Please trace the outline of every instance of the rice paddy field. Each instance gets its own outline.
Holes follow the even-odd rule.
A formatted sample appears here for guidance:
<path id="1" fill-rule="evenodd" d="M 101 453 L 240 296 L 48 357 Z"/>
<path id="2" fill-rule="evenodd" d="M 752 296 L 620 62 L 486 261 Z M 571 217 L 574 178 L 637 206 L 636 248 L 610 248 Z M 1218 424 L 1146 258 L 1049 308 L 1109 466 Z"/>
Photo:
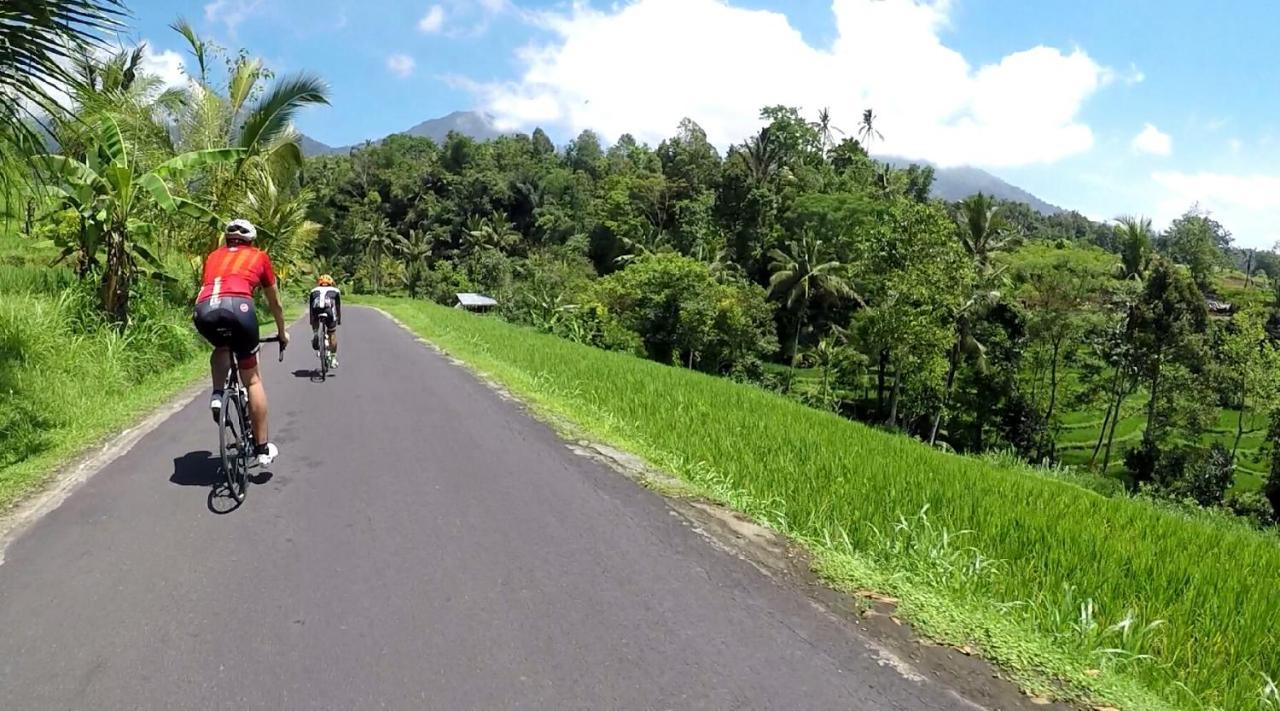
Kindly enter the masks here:
<path id="1" fill-rule="evenodd" d="M 750 386 L 579 345 L 504 323 L 419 301 L 368 298 L 427 339 L 515 392 L 546 416 L 571 422 L 577 430 L 644 456 L 653 464 L 810 546 L 822 571 L 843 586 L 873 588 L 903 598 L 901 613 L 918 623 L 925 632 L 955 644 L 972 644 L 1028 686 L 1070 699 L 1137 709 L 1280 709 L 1280 592 L 1280 540 L 1225 518 L 1177 511 L 1122 496 L 1109 497 L 1015 463 L 943 454 L 909 438 L 883 433 Z"/>
<path id="2" fill-rule="evenodd" d="M 1263 413 L 1247 413 L 1238 452 L 1234 489 L 1242 490 L 1259 490 L 1267 476 L 1268 458 L 1263 448 L 1268 422 Z M 1087 466 L 1098 438 L 1103 416 L 1101 409 L 1064 413 L 1057 441 L 1059 458 L 1065 465 Z M 1122 409 L 1123 416 L 1117 425 L 1112 456 L 1107 473 L 1116 477 L 1124 472 L 1123 460 L 1125 451 L 1140 443 L 1145 425 L 1145 394 L 1135 394 L 1127 399 Z M 1224 409 L 1219 412 L 1218 420 L 1200 437 L 1200 444 L 1206 446 L 1217 442 L 1230 450 L 1235 439 L 1239 410 Z M 1101 467 L 1101 455 L 1097 463 Z"/>

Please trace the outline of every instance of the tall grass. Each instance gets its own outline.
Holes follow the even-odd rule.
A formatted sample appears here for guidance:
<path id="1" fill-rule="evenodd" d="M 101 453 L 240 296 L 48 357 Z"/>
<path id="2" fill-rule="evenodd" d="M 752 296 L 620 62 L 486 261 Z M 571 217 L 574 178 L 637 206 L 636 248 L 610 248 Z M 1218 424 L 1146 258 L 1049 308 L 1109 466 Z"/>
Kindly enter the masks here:
<path id="1" fill-rule="evenodd" d="M 541 407 L 714 492 L 791 535 L 870 567 L 886 583 L 931 590 L 960 609 L 978 611 L 1088 669 L 1077 681 L 1105 693 L 1108 678 L 1141 688 L 1143 701 L 1128 701 L 1135 707 L 1254 709 L 1267 707 L 1267 680 L 1280 678 L 1280 547 L 1275 539 L 1213 518 L 1183 514 L 1127 498 L 1109 498 L 1070 482 L 993 462 L 943 454 L 908 438 L 883 433 L 751 387 L 618 354 L 588 348 L 488 319 L 420 302 L 370 298 L 451 353 L 500 380 Z M 1020 650 L 1005 648 L 1002 657 L 1017 659 Z"/>
<path id="2" fill-rule="evenodd" d="M 152 285 L 142 284 L 135 295 L 130 322 L 124 332 L 105 326 L 95 308 L 92 283 L 69 282 L 60 270 L 8 265 L 0 271 L 0 351 L 0 510 L 41 483 L 65 456 L 125 423 L 188 381 L 201 370 L 198 345 L 186 309 L 179 307 Z"/>

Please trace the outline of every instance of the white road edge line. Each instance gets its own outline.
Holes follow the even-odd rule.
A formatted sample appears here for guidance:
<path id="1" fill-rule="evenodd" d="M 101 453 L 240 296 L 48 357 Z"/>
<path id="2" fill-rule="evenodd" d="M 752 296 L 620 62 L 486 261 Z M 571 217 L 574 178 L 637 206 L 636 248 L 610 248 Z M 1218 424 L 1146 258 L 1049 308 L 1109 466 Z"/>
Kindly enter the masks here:
<path id="1" fill-rule="evenodd" d="M 139 423 L 121 432 L 64 465 L 42 491 L 32 495 L 9 511 L 0 513 L 0 565 L 5 564 L 5 553 L 14 540 L 47 514 L 55 510 L 82 484 L 114 461 L 128 452 L 143 437 L 153 431 L 173 415 L 180 411 L 208 389 L 206 375 L 201 375 L 197 382 L 159 407 Z M 286 330 L 290 330 L 306 318 L 305 314 L 288 326 Z"/>
<path id="2" fill-rule="evenodd" d="M 103 444 L 62 469 L 45 489 L 17 506 L 13 511 L 0 516 L 0 566 L 5 562 L 5 552 L 10 544 L 42 517 L 59 507 L 78 487 L 119 457 L 125 454 L 143 437 L 194 400 L 208 388 L 202 377 L 200 384 L 191 386 L 147 417 L 142 422 L 119 433 Z"/>

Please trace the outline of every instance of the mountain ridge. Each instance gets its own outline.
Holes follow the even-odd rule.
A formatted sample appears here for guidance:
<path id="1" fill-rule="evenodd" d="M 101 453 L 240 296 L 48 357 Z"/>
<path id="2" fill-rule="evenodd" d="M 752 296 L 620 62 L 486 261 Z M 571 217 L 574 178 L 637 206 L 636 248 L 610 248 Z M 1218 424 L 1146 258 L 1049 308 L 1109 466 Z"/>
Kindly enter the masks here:
<path id="1" fill-rule="evenodd" d="M 904 168 L 912 164 L 926 165 L 934 168 L 935 179 L 931 191 L 932 196 L 949 201 L 961 200 L 979 191 L 1003 200 L 1026 203 L 1034 210 L 1046 216 L 1064 212 L 1064 208 L 1054 205 L 1023 189 L 1004 180 L 985 170 L 971 166 L 939 167 L 925 160 L 916 160 L 887 155 L 873 157 L 897 168 Z M 473 111 L 455 111 L 443 116 L 426 120 L 400 133 L 429 138 L 441 144 L 450 132 L 458 132 L 477 140 L 488 140 L 505 134 L 496 127 L 492 115 Z M 360 145 L 336 147 L 329 146 L 304 134 L 301 138 L 302 153 L 308 157 L 322 155 L 341 155 Z M 381 138 L 371 142 L 381 142 Z"/>
<path id="2" fill-rule="evenodd" d="M 1034 210 L 1046 216 L 1068 211 L 1044 200 L 1024 189 L 1014 185 L 985 170 L 973 166 L 939 167 L 928 161 L 881 155 L 874 158 L 898 168 L 904 168 L 912 164 L 931 166 L 934 170 L 934 182 L 930 190 L 933 196 L 949 201 L 957 201 L 979 192 L 1007 201 L 1026 203 Z"/>
<path id="3" fill-rule="evenodd" d="M 503 132 L 497 129 L 490 115 L 472 111 L 454 111 L 444 116 L 426 120 L 395 134 L 406 134 L 418 137 L 429 138 L 438 143 L 442 143 L 450 132 L 458 132 L 478 140 L 487 140 L 501 136 Z M 355 144 L 348 146 L 332 147 L 303 134 L 301 138 L 302 152 L 307 156 L 343 154 L 363 144 Z M 370 141 L 378 144 L 385 137 Z"/>

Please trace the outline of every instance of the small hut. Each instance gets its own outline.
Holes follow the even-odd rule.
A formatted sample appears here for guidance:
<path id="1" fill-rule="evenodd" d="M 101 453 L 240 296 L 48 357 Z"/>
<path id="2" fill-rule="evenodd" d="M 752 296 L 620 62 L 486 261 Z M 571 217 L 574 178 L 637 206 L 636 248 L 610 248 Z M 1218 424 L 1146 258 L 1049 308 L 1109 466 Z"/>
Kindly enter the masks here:
<path id="1" fill-rule="evenodd" d="M 474 293 L 456 293 L 457 301 L 455 308 L 481 313 L 487 312 L 498 305 L 497 301 L 487 296 Z"/>

